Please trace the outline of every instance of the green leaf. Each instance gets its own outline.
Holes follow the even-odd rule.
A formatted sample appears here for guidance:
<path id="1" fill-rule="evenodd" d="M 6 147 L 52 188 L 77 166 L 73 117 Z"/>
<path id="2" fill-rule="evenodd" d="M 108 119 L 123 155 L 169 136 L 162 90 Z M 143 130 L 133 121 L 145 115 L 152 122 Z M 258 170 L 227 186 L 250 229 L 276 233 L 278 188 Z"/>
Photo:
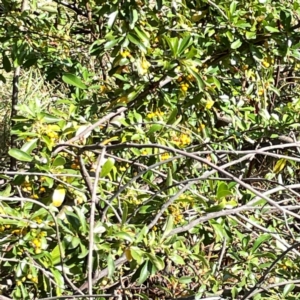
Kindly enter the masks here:
<path id="1" fill-rule="evenodd" d="M 56 283 L 56 295 L 58 296 L 62 295 L 62 293 L 64 286 L 64 279 L 60 271 L 56 269 L 52 268 L 51 271 L 54 277 L 54 279 Z"/>
<path id="2" fill-rule="evenodd" d="M 21 150 L 16 148 L 13 148 L 9 150 L 8 153 L 10 156 L 20 161 L 29 162 L 30 162 L 34 159 L 30 155 L 25 152 Z"/>
<path id="3" fill-rule="evenodd" d="M 194 278 L 195 277 L 189 276 L 183 276 L 178 279 L 178 280 L 180 283 L 189 284 L 189 283 L 193 282 Z"/>
<path id="4" fill-rule="evenodd" d="M 226 236 L 226 231 L 225 233 L 224 225 L 216 223 L 217 222 L 211 222 L 212 227 L 214 228 L 215 234 L 215 239 L 218 243 L 219 242 L 225 238 Z"/>
<path id="5" fill-rule="evenodd" d="M 32 139 L 24 144 L 21 149 L 23 151 L 30 155 L 33 150 L 37 147 L 37 143 L 38 139 L 36 138 L 34 139 Z"/>
<path id="6" fill-rule="evenodd" d="M 115 270 L 114 258 L 113 257 L 111 254 L 112 253 L 110 253 L 107 258 L 107 262 L 108 274 L 108 278 L 112 278 Z"/>
<path id="7" fill-rule="evenodd" d="M 81 89 L 85 89 L 87 88 L 85 84 L 75 75 L 71 73 L 64 73 L 63 77 L 62 75 L 62 80 L 66 83 Z"/>
<path id="8" fill-rule="evenodd" d="M 172 111 L 168 119 L 167 124 L 172 125 L 176 120 L 176 118 L 178 113 L 178 109 L 176 106 Z"/>
<path id="9" fill-rule="evenodd" d="M 237 2 L 236 1 L 232 1 L 230 5 L 230 15 L 233 16 L 236 10 Z"/>
<path id="10" fill-rule="evenodd" d="M 246 34 L 246 38 L 249 39 L 256 39 L 256 32 L 247 31 Z"/>
<path id="11" fill-rule="evenodd" d="M 113 12 L 108 16 L 107 26 L 109 30 L 113 25 L 116 20 L 116 19 L 118 15 L 118 10 L 117 10 Z"/>
<path id="12" fill-rule="evenodd" d="M 273 27 L 269 26 L 265 26 L 265 29 L 271 33 L 277 32 L 281 32 L 278 30 L 278 28 Z"/>
<path id="13" fill-rule="evenodd" d="M 47 123 L 56 123 L 62 120 L 63 119 L 56 116 L 46 113 L 42 113 L 40 115 L 41 117 L 41 121 Z"/>
<path id="14" fill-rule="evenodd" d="M 134 29 L 135 25 L 138 20 L 138 11 L 136 9 L 132 9 L 134 10 L 130 11 L 130 25 L 129 25 L 131 29 Z"/>
<path id="15" fill-rule="evenodd" d="M 264 242 L 267 240 L 269 240 L 271 237 L 271 235 L 267 234 L 263 235 L 261 235 L 261 236 L 257 238 L 252 247 L 251 252 L 252 253 L 254 253 L 259 246 Z"/>
<path id="16" fill-rule="evenodd" d="M 239 39 L 238 39 L 231 44 L 231 49 L 237 49 L 242 45 L 242 41 Z"/>
<path id="17" fill-rule="evenodd" d="M 205 84 L 203 80 L 198 73 L 193 70 L 192 68 L 188 67 L 187 68 L 188 73 L 189 73 L 194 76 L 194 77 L 196 80 L 199 90 L 199 91 L 203 91 L 204 87 L 205 89 Z"/>
<path id="18" fill-rule="evenodd" d="M 9 197 L 11 192 L 11 185 L 9 184 L 7 184 L 4 190 L 0 191 L 0 196 L 5 197 Z"/>
<path id="19" fill-rule="evenodd" d="M 60 156 L 57 156 L 53 162 L 52 165 L 54 167 L 61 166 L 65 165 L 66 161 L 64 157 Z"/>
<path id="20" fill-rule="evenodd" d="M 152 254 L 148 254 L 148 256 L 150 260 L 155 266 L 158 270 L 163 270 L 165 267 L 164 260 L 163 262 L 162 258 L 157 255 Z"/>
<path id="21" fill-rule="evenodd" d="M 3 81 L 1 82 L 6 83 L 6 78 L 2 75 L 4 74 L 0 74 L 0 81 Z"/>
<path id="22" fill-rule="evenodd" d="M 47 136 L 43 136 L 41 137 L 43 141 L 47 146 L 48 150 L 50 150 L 51 152 L 53 145 L 53 144 L 49 137 Z"/>
<path id="23" fill-rule="evenodd" d="M 141 284 L 148 279 L 149 274 L 148 267 L 148 261 L 145 261 L 140 271 L 138 282 L 138 284 Z"/>
<path id="24" fill-rule="evenodd" d="M 149 39 L 145 32 L 140 28 L 136 27 L 134 27 L 134 29 L 137 35 L 143 43 L 147 48 L 151 46 L 150 45 Z"/>
<path id="25" fill-rule="evenodd" d="M 128 215 L 128 204 L 127 206 L 126 202 L 123 203 L 122 212 L 123 210 L 122 217 L 122 221 L 121 226 L 122 226 L 126 223 Z"/>
<path id="26" fill-rule="evenodd" d="M 2 60 L 4 70 L 7 72 L 10 72 L 12 68 L 11 63 L 9 59 L 6 55 L 3 55 L 3 62 Z"/>
<path id="27" fill-rule="evenodd" d="M 108 50 L 114 47 L 120 40 L 121 39 L 114 39 L 112 40 L 111 40 L 105 43 L 104 48 L 106 50 Z"/>
<path id="28" fill-rule="evenodd" d="M 130 42 L 136 45 L 145 53 L 147 52 L 147 50 L 144 44 L 139 39 L 135 34 L 131 33 L 132 34 L 128 34 L 127 37 Z"/>
<path id="29" fill-rule="evenodd" d="M 50 3 L 43 5 L 39 8 L 43 11 L 45 11 L 51 13 L 57 13 L 57 4 L 53 2 L 51 2 Z M 53 6 L 52 4 L 53 3 Z"/>
<path id="30" fill-rule="evenodd" d="M 164 231 L 162 237 L 163 238 L 169 234 L 174 227 L 174 217 L 171 215 L 170 214 L 167 218 L 166 222 L 163 229 Z"/>
<path id="31" fill-rule="evenodd" d="M 166 187 L 170 187 L 173 183 L 173 175 L 172 170 L 173 169 L 169 168 L 168 169 L 167 173 L 168 172 L 166 180 Z"/>
<path id="32" fill-rule="evenodd" d="M 170 256 L 169 257 L 175 264 L 176 265 L 185 265 L 185 262 L 181 256 L 177 254 L 173 254 Z"/>
<path id="33" fill-rule="evenodd" d="M 134 238 L 134 237 L 130 235 L 126 232 L 118 232 L 114 234 L 114 236 L 120 238 L 120 239 L 125 240 L 129 242 L 133 242 Z"/>
<path id="34" fill-rule="evenodd" d="M 225 208 L 225 204 L 227 203 L 220 203 L 222 204 L 215 205 L 210 207 L 205 210 L 205 211 L 209 213 L 214 212 L 220 211 Z"/>
<path id="35" fill-rule="evenodd" d="M 100 175 L 100 177 L 104 177 L 109 174 L 113 167 L 115 163 L 115 160 L 112 158 L 108 158 L 102 167 Z"/>
<path id="36" fill-rule="evenodd" d="M 163 126 L 160 124 L 153 124 L 150 128 L 148 132 L 150 134 L 152 134 L 153 133 L 161 130 Z"/>
<path id="37" fill-rule="evenodd" d="M 53 265 L 56 265 L 60 263 L 60 250 L 58 245 L 56 245 L 52 251 L 50 252 L 52 253 L 50 253 Z M 62 248 L 64 248 L 64 244 L 62 242 Z M 64 257 L 64 252 L 63 255 Z"/>
<path id="38" fill-rule="evenodd" d="M 287 297 L 294 289 L 295 288 L 295 284 L 293 283 L 289 283 L 291 284 L 286 284 L 283 291 L 283 297 Z"/>
<path id="39" fill-rule="evenodd" d="M 145 255 L 144 252 L 137 247 L 135 246 L 131 246 L 130 249 L 131 254 L 132 258 L 136 261 L 139 266 L 143 261 Z"/>
<path id="40" fill-rule="evenodd" d="M 173 58 L 177 58 L 178 50 L 178 37 L 175 37 L 171 38 L 167 36 L 164 36 L 164 38 L 168 44 L 172 53 L 172 55 L 175 57 Z"/>
<path id="41" fill-rule="evenodd" d="M 221 182 L 218 186 L 216 198 L 217 200 L 221 200 L 223 198 L 232 194 L 231 191 L 229 191 L 227 184 L 223 182 Z"/>
<path id="42" fill-rule="evenodd" d="M 185 38 L 179 40 L 178 44 L 178 48 L 177 52 L 179 56 L 180 55 L 192 44 L 193 44 L 193 41 L 191 37 L 189 36 L 188 36 L 184 37 Z"/>

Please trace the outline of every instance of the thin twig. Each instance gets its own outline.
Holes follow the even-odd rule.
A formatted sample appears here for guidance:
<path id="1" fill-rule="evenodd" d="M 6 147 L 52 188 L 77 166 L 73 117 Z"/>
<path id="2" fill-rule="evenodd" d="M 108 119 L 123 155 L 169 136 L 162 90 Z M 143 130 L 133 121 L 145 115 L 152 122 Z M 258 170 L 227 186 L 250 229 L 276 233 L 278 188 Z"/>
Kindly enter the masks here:
<path id="1" fill-rule="evenodd" d="M 98 157 L 96 164 L 97 164 L 95 175 L 95 179 L 93 188 L 91 201 L 90 216 L 90 222 L 89 239 L 89 243 L 88 264 L 88 293 L 92 295 L 93 287 L 93 283 L 92 279 L 93 275 L 93 261 L 94 239 L 94 230 L 95 222 L 96 202 L 98 201 L 97 196 L 97 191 L 99 175 L 103 166 L 105 157 L 106 149 L 104 148 L 101 153 Z"/>

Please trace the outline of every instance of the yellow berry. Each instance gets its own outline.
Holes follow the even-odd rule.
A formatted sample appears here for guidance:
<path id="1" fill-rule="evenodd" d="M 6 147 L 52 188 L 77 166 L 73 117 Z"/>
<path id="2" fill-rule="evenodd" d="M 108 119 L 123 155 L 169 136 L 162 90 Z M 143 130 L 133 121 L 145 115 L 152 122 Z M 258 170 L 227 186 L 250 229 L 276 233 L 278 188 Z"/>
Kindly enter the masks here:
<path id="1" fill-rule="evenodd" d="M 39 248 L 36 248 L 35 250 L 35 254 L 39 254 L 43 251 Z"/>
<path id="2" fill-rule="evenodd" d="M 39 190 L 39 193 L 42 193 L 46 191 L 45 187 L 41 187 Z"/>
<path id="3" fill-rule="evenodd" d="M 121 50 L 120 55 L 124 58 L 132 56 L 130 54 L 130 52 L 129 52 L 125 50 L 126 51 L 122 51 Z"/>
<path id="4" fill-rule="evenodd" d="M 261 96 L 264 94 L 264 90 L 262 89 L 261 88 L 258 92 L 258 95 Z"/>
<path id="5" fill-rule="evenodd" d="M 38 277 L 33 277 L 31 280 L 32 282 L 37 283 L 38 283 Z"/>
<path id="6" fill-rule="evenodd" d="M 40 248 L 41 246 L 41 241 L 38 239 L 36 238 L 32 240 L 32 243 L 35 248 Z"/>
<path id="7" fill-rule="evenodd" d="M 263 59 L 262 64 L 265 68 L 267 68 L 271 65 L 270 64 L 268 61 L 264 60 Z"/>

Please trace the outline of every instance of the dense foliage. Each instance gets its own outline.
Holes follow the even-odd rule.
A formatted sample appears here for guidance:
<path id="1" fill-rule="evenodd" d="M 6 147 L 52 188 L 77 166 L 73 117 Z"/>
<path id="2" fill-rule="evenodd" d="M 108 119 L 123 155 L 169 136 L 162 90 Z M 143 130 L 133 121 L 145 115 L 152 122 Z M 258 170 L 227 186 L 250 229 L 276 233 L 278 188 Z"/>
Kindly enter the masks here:
<path id="1" fill-rule="evenodd" d="M 121 295 L 122 299 L 164 299 L 196 294 L 201 298 L 216 294 L 225 299 L 297 299 L 300 285 L 299 253 L 299 150 L 296 136 L 299 129 L 300 91 L 298 85 L 300 62 L 300 1 L 242 0 L 144 0 L 9 1 L 3 0 L 0 21 L 2 99 L 7 103 L 12 97 L 10 138 L 7 137 L 8 112 L 2 103 L 1 114 L 2 163 L 0 201 L 0 289 L 4 295 L 17 299 L 31 299 L 80 294 L 85 295 L 98 294 L 93 298 L 100 299 Z"/>

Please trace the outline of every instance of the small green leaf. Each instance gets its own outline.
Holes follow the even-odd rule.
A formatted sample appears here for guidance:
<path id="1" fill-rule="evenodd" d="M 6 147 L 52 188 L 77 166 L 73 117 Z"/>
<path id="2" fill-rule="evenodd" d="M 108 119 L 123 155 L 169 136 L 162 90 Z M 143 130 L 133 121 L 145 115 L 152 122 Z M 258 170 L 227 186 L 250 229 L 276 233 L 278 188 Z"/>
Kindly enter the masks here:
<path id="1" fill-rule="evenodd" d="M 42 113 L 40 115 L 41 117 L 41 121 L 47 123 L 56 123 L 62 120 L 63 119 L 56 116 L 46 113 Z"/>
<path id="2" fill-rule="evenodd" d="M 59 264 L 60 263 L 60 259 L 61 255 L 60 250 L 58 245 L 56 245 L 50 254 L 53 265 Z M 62 243 L 62 248 L 64 251 L 64 243 Z M 62 255 L 64 256 L 64 252 Z"/>
<path id="3" fill-rule="evenodd" d="M 166 235 L 167 236 L 174 227 L 174 217 L 171 215 L 170 214 L 167 218 L 166 222 L 163 229 L 164 230 L 162 238 L 163 236 L 163 239 Z"/>
<path id="4" fill-rule="evenodd" d="M 145 46 L 142 41 L 140 41 L 138 37 L 135 34 L 131 33 L 132 34 L 128 34 L 127 37 L 130 42 L 136 45 L 145 53 L 147 52 L 147 50 Z"/>
<path id="5" fill-rule="evenodd" d="M 117 10 L 113 12 L 108 16 L 107 26 L 109 30 L 113 25 L 118 15 L 118 10 Z"/>
<path id="6" fill-rule="evenodd" d="M 11 63 L 9 59 L 6 55 L 3 55 L 3 62 L 2 60 L 4 70 L 7 72 L 10 72 L 12 68 Z"/>
<path id="7" fill-rule="evenodd" d="M 230 15 L 233 16 L 236 10 L 237 2 L 236 1 L 232 1 L 230 5 Z"/>
<path id="8" fill-rule="evenodd" d="M 107 263 L 108 273 L 108 277 L 111 278 L 112 278 L 115 270 L 115 267 L 114 260 L 111 254 L 109 254 L 107 258 Z"/>
<path id="9" fill-rule="evenodd" d="M 271 33 L 278 32 L 279 32 L 278 28 L 273 27 L 269 26 L 265 26 L 265 29 Z"/>
<path id="10" fill-rule="evenodd" d="M 237 49 L 242 45 L 242 41 L 239 39 L 235 41 L 231 44 L 231 49 Z"/>
<path id="11" fill-rule="evenodd" d="M 185 262 L 182 257 L 177 254 L 174 254 L 168 257 L 176 264 L 174 265 L 184 265 L 185 263 Z"/>
<path id="12" fill-rule="evenodd" d="M 223 182 L 221 182 L 218 186 L 216 198 L 217 200 L 221 200 L 223 198 L 232 194 L 231 191 L 229 191 L 227 184 Z"/>
<path id="13" fill-rule="evenodd" d="M 134 29 L 135 25 L 135 24 L 138 20 L 138 11 L 136 9 L 132 9 L 134 10 L 130 11 L 130 28 L 133 29 Z"/>
<path id="14" fill-rule="evenodd" d="M 163 270 L 165 267 L 164 261 L 157 255 L 152 254 L 148 254 L 148 256 L 150 260 L 158 270 Z"/>
<path id="15" fill-rule="evenodd" d="M 246 38 L 249 39 L 256 39 L 256 32 L 247 31 L 246 34 Z"/>
<path id="16" fill-rule="evenodd" d="M 170 187 L 173 183 L 173 177 L 172 170 L 173 169 L 169 168 L 168 169 L 167 173 L 168 172 L 166 180 L 166 187 Z"/>
<path id="17" fill-rule="evenodd" d="M 122 226 L 126 223 L 128 214 L 128 206 L 124 201 L 123 206 L 123 207 L 122 211 L 123 209 L 122 218 L 122 224 L 121 224 Z"/>
<path id="18" fill-rule="evenodd" d="M 176 106 L 172 111 L 168 119 L 167 124 L 171 125 L 176 121 L 176 117 L 178 113 L 178 109 Z"/>
<path id="19" fill-rule="evenodd" d="M 104 48 L 106 50 L 108 50 L 112 48 L 118 43 L 120 39 L 114 39 L 112 40 L 111 40 L 105 43 Z"/>
<path id="20" fill-rule="evenodd" d="M 160 131 L 162 129 L 162 125 L 160 124 L 153 124 L 150 128 L 148 132 L 150 134 L 154 133 L 155 132 Z"/>
<path id="21" fill-rule="evenodd" d="M 194 279 L 194 277 L 190 276 L 183 276 L 181 277 L 180 277 L 178 281 L 181 283 L 187 284 L 191 283 Z"/>
<path id="22" fill-rule="evenodd" d="M 56 269 L 52 268 L 54 269 L 51 269 L 51 271 L 54 277 L 54 279 L 56 283 L 56 295 L 58 296 L 62 295 L 62 291 L 64 287 L 64 279 L 61 273 L 61 272 Z"/>
<path id="23" fill-rule="evenodd" d="M 16 148 L 13 148 L 9 150 L 8 153 L 10 156 L 20 161 L 29 162 L 30 162 L 34 159 L 30 155 L 25 152 L 21 150 Z"/>
<path id="24" fill-rule="evenodd" d="M 148 266 L 148 261 L 145 261 L 144 265 L 143 265 L 139 275 L 138 284 L 142 284 L 145 280 L 146 281 L 149 275 Z"/>
<path id="25" fill-rule="evenodd" d="M 265 241 L 270 239 L 272 237 L 268 234 L 264 235 L 262 235 L 258 238 L 257 238 L 252 247 L 251 252 L 252 253 L 254 253 L 259 246 Z"/>
<path id="26" fill-rule="evenodd" d="M 212 227 L 214 228 L 215 235 L 215 239 L 218 243 L 219 242 L 225 238 L 226 236 L 226 231 L 225 233 L 224 225 L 219 224 L 215 222 L 211 222 Z"/>
<path id="27" fill-rule="evenodd" d="M 283 291 L 283 297 L 287 297 L 289 294 L 289 293 L 293 291 L 295 287 L 295 284 L 291 283 L 290 284 L 286 284 Z"/>
<path id="28" fill-rule="evenodd" d="M 214 212 L 220 211 L 225 208 L 225 204 L 227 203 L 223 203 L 213 206 L 210 207 L 205 210 L 205 211 L 209 213 Z"/>
<path id="29" fill-rule="evenodd" d="M 109 174 L 113 167 L 115 163 L 115 160 L 112 158 L 108 158 L 102 167 L 100 175 L 100 177 L 104 177 Z"/>
<path id="30" fill-rule="evenodd" d="M 34 139 L 32 139 L 24 144 L 21 149 L 23 151 L 30 155 L 33 150 L 37 147 L 37 143 L 38 139 L 36 138 Z"/>
<path id="31" fill-rule="evenodd" d="M 0 76 L 0 81 L 3 81 L 1 82 L 6 83 L 6 79 L 1 73 Z"/>
<path id="32" fill-rule="evenodd" d="M 11 190 L 11 186 L 9 183 L 5 188 L 4 190 L 0 191 L 0 196 L 5 197 L 9 197 L 10 195 Z"/>
<path id="33" fill-rule="evenodd" d="M 114 234 L 115 236 L 116 237 L 121 238 L 119 239 L 125 240 L 129 242 L 133 242 L 134 238 L 134 237 L 125 232 L 119 232 Z"/>
<path id="34" fill-rule="evenodd" d="M 193 44 L 193 41 L 191 37 L 189 36 L 188 36 L 184 37 L 185 38 L 179 40 L 178 44 L 178 48 L 177 52 L 179 56 L 180 55 L 192 44 Z"/>
<path id="35" fill-rule="evenodd" d="M 59 166 L 63 166 L 66 162 L 65 158 L 61 156 L 58 156 L 58 158 L 57 156 L 53 162 L 52 166 L 55 167 Z"/>
<path id="36" fill-rule="evenodd" d="M 187 67 L 187 71 L 192 75 L 193 75 L 196 80 L 199 90 L 200 91 L 201 91 L 205 88 L 205 84 L 203 80 L 200 75 L 191 68 Z"/>
<path id="37" fill-rule="evenodd" d="M 66 83 L 79 88 L 81 89 L 85 89 L 87 88 L 85 84 L 75 75 L 70 73 L 64 73 L 63 77 L 62 75 L 62 80 Z"/>
<path id="38" fill-rule="evenodd" d="M 132 258 L 138 263 L 136 264 L 141 264 L 143 260 L 144 252 L 135 246 L 131 246 L 130 249 Z"/>
<path id="39" fill-rule="evenodd" d="M 50 3 L 43 5 L 39 8 L 43 11 L 45 11 L 51 13 L 57 13 L 57 4 L 53 2 L 50 2 Z M 51 4 L 53 3 L 54 5 Z"/>
<path id="40" fill-rule="evenodd" d="M 175 57 L 173 58 L 177 58 L 178 50 L 178 37 L 174 37 L 172 38 L 165 36 L 164 37 L 169 46 L 173 56 Z"/>

